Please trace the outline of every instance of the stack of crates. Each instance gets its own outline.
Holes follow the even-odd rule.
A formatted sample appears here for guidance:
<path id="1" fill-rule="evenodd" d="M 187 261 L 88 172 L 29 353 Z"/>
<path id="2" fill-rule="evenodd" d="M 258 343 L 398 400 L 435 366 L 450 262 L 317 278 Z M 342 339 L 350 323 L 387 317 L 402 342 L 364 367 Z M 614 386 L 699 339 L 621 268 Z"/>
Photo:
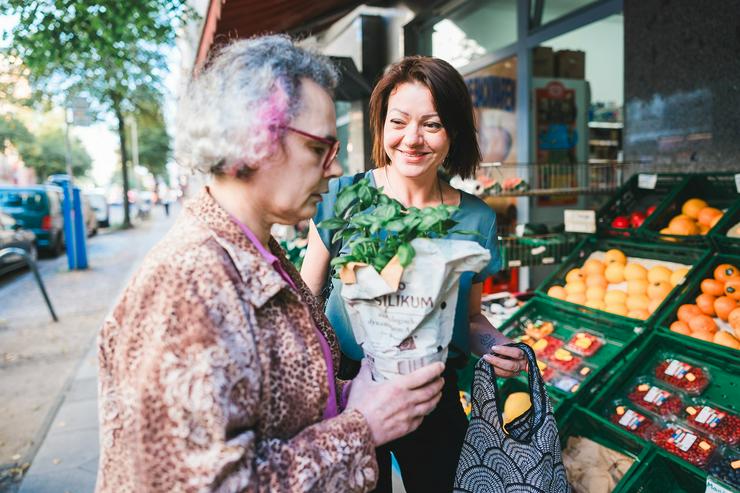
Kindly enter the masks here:
<path id="1" fill-rule="evenodd" d="M 694 303 L 703 280 L 711 277 L 717 267 L 724 264 L 740 265 L 740 174 L 725 173 L 634 175 L 597 214 L 597 233 L 585 239 L 537 289 L 535 296 L 498 328 L 513 340 L 525 340 L 535 349 L 559 425 L 563 447 L 570 436 L 583 436 L 635 460 L 614 491 L 680 492 L 735 491 L 740 485 L 740 350 L 670 330 L 681 305 Z M 630 258 L 647 259 L 690 266 L 689 272 L 645 319 L 636 319 L 547 296 L 550 287 L 564 284 L 566 275 L 596 252 L 602 252 L 618 248 Z M 669 235 L 665 226 L 680 212 L 685 200 L 696 197 L 725 212 L 706 234 L 690 236 Z M 614 218 L 652 206 L 653 212 L 638 227 L 614 228 Z M 527 379 L 520 377 L 500 381 L 502 394 L 527 390 Z M 558 349 L 565 349 L 565 362 L 552 357 Z M 590 339 L 585 348 L 575 343 L 581 337 Z"/>

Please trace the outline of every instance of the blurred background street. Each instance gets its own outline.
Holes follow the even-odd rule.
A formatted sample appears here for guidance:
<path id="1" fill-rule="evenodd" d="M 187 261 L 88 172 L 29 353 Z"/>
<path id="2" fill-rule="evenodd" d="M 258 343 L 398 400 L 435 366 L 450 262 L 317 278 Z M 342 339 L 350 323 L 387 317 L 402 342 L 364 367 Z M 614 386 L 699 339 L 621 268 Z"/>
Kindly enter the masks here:
<path id="1" fill-rule="evenodd" d="M 154 209 L 148 219 L 137 220 L 133 229 L 119 229 L 120 221 L 114 218 L 113 227 L 102 231 L 88 241 L 89 269 L 82 271 L 69 271 L 65 256 L 39 261 L 39 269 L 60 322 L 54 323 L 31 273 L 26 269 L 0 277 L 0 299 L 2 303 L 0 314 L 0 417 L 0 463 L 0 491 L 14 491 L 18 484 L 12 480 L 27 468 L 46 436 L 61 433 L 59 442 L 38 457 L 42 479 L 67 477 L 75 484 L 87 477 L 76 469 L 92 454 L 92 461 L 87 464 L 87 475 L 93 477 L 79 491 L 92 491 L 97 465 L 97 433 L 95 357 L 95 338 L 103 320 L 128 279 L 146 253 L 166 232 L 180 208 L 174 205 L 168 218 L 161 207 Z M 68 462 L 69 453 L 76 447 L 82 450 L 77 464 Z M 69 408 L 69 404 L 85 398 L 82 409 Z M 74 381 L 78 371 L 84 367 L 93 368 L 79 379 Z M 67 409 L 68 418 L 54 419 L 59 409 Z M 38 485 L 29 491 L 54 491 L 54 489 L 36 489 Z"/>

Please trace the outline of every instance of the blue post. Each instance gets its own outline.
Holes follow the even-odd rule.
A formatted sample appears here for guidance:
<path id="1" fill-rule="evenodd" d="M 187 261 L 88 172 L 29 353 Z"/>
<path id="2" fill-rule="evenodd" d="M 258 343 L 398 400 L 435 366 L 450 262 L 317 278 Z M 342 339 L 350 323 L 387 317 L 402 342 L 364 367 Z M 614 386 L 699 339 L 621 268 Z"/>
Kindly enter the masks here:
<path id="1" fill-rule="evenodd" d="M 69 270 L 74 270 L 76 267 L 76 260 L 74 234 L 72 200 L 72 192 L 71 194 L 72 184 L 67 180 L 62 187 L 64 195 L 64 199 L 62 205 L 64 221 L 64 233 L 68 266 Z"/>
<path id="2" fill-rule="evenodd" d="M 74 218 L 75 239 L 76 261 L 76 269 L 87 269 L 88 265 L 86 249 L 86 241 L 87 233 L 85 225 L 81 202 L 80 189 L 76 187 L 73 188 Z"/>

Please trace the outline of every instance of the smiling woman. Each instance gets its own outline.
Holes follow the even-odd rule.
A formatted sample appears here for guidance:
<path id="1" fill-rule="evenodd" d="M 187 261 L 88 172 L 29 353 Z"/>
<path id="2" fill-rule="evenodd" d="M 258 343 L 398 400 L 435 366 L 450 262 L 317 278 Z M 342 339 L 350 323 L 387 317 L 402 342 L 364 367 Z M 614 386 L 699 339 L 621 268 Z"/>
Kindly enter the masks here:
<path id="1" fill-rule="evenodd" d="M 339 355 L 335 335 L 304 283 L 269 233 L 273 223 L 292 224 L 312 216 L 328 187 L 328 180 L 339 175 L 334 107 L 331 96 L 336 80 L 335 68 L 323 57 L 297 48 L 288 37 L 270 36 L 236 42 L 224 48 L 191 83 L 179 111 L 175 155 L 180 164 L 212 174 L 214 179 L 184 210 L 174 227 L 148 255 L 100 332 L 101 455 L 97 491 L 287 491 L 364 492 L 378 480 L 374 448 L 414 430 L 439 401 L 442 365 L 431 365 L 390 384 L 375 384 L 366 369 L 350 382 L 335 378 Z"/>

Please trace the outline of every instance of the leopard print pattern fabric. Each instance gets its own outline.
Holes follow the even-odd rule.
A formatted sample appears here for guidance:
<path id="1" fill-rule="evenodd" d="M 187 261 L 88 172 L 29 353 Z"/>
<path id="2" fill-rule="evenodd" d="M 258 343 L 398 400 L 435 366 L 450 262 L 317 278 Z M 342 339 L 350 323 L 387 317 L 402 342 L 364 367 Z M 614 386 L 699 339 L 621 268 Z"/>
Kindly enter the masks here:
<path id="1" fill-rule="evenodd" d="M 173 228 L 147 256 L 105 322 L 99 336 L 99 405 L 101 453 L 96 491 L 101 492 L 200 492 L 204 491 L 291 492 L 363 492 L 374 488 L 378 474 L 372 438 L 365 418 L 356 410 L 344 411 L 337 417 L 321 421 L 328 396 L 327 369 L 315 327 L 327 337 L 337 367 L 339 354 L 336 338 L 311 294 L 272 239 L 270 245 L 300 290 L 297 294 L 261 255 L 205 189 L 197 199 L 187 204 Z"/>

